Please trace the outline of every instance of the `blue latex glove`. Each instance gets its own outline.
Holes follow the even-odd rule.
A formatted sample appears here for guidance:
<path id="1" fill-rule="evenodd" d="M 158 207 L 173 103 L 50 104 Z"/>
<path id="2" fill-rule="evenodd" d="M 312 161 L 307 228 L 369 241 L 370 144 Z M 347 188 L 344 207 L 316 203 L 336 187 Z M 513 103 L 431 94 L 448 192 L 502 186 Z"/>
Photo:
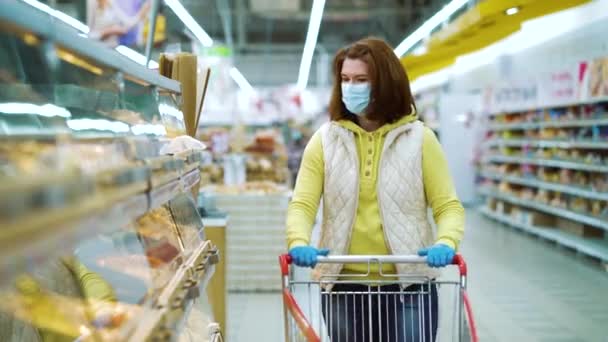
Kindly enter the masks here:
<path id="1" fill-rule="evenodd" d="M 295 247 L 290 250 L 289 254 L 292 258 L 292 262 L 296 265 L 302 267 L 315 267 L 317 263 L 317 256 L 327 256 L 329 253 L 329 249 L 317 249 L 313 247 L 309 246 L 298 246 L 300 247 Z"/>
<path id="2" fill-rule="evenodd" d="M 451 264 L 455 255 L 455 250 L 452 248 L 444 244 L 437 244 L 431 247 L 422 249 L 418 251 L 418 256 L 427 256 L 427 264 L 431 267 L 444 267 Z"/>

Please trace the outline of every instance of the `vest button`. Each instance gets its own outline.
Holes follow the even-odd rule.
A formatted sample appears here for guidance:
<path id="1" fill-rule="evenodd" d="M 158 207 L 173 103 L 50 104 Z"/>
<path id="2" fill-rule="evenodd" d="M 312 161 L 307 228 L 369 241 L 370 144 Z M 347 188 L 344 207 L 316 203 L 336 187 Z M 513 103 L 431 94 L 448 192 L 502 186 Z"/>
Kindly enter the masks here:
<path id="1" fill-rule="evenodd" d="M 370 150 L 369 148 L 368 153 L 370 156 L 373 152 L 373 150 L 371 149 Z"/>
<path id="2" fill-rule="evenodd" d="M 369 159 L 367 162 L 367 165 L 371 165 L 372 163 L 371 159 L 370 161 Z"/>
<path id="3" fill-rule="evenodd" d="M 372 136 L 369 136 L 369 142 L 372 142 L 373 140 Z"/>
<path id="4" fill-rule="evenodd" d="M 370 171 L 367 171 L 365 174 L 365 176 L 369 177 L 370 175 Z"/>

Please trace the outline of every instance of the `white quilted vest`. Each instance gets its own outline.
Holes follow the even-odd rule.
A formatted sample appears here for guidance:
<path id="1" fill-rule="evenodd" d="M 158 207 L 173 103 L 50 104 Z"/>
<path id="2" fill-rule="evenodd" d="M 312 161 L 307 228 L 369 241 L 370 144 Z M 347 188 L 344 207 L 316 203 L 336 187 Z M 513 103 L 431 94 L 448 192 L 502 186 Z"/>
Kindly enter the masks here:
<path id="1" fill-rule="evenodd" d="M 422 147 L 424 127 L 420 120 L 394 129 L 387 134 L 380 159 L 377 184 L 378 203 L 383 223 L 383 230 L 387 246 L 393 255 L 415 255 L 419 249 L 433 244 L 433 232 L 427 216 L 427 204 L 424 189 L 422 169 Z M 325 169 L 323 201 L 323 220 L 320 243 L 320 248 L 329 248 L 332 254 L 339 255 L 348 254 L 358 203 L 360 169 L 354 132 L 331 122 L 324 125 L 321 130 Z M 420 276 L 434 278 L 438 276 L 438 272 L 425 265 L 400 264 L 395 266 L 399 275 Z M 332 281 L 337 279 L 343 267 L 343 264 L 318 264 L 313 274 L 318 279 Z M 400 281 L 407 282 L 404 276 Z M 328 284 L 327 289 L 332 289 Z"/>

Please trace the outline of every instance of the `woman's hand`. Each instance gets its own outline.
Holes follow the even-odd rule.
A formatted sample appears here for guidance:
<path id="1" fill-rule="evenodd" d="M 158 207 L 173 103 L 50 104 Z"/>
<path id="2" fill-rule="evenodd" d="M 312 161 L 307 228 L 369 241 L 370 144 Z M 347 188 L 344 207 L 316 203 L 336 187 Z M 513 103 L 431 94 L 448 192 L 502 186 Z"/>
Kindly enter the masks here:
<path id="1" fill-rule="evenodd" d="M 294 264 L 301 267 L 309 267 L 314 268 L 317 263 L 317 256 L 327 256 L 329 253 L 329 249 L 317 249 L 313 247 L 309 246 L 301 246 L 292 248 L 289 252 L 289 256 L 290 255 Z"/>
<path id="2" fill-rule="evenodd" d="M 436 268 L 440 267 L 444 267 L 452 264 L 453 259 L 455 255 L 455 250 L 452 248 L 444 244 L 436 244 L 431 247 L 422 249 L 418 251 L 418 256 L 427 256 L 427 263 L 430 267 L 434 267 Z"/>
<path id="3" fill-rule="evenodd" d="M 105 40 L 110 37 L 113 36 L 118 36 L 126 34 L 129 30 L 120 25 L 112 25 L 105 28 L 101 31 L 100 36 L 101 40 Z"/>

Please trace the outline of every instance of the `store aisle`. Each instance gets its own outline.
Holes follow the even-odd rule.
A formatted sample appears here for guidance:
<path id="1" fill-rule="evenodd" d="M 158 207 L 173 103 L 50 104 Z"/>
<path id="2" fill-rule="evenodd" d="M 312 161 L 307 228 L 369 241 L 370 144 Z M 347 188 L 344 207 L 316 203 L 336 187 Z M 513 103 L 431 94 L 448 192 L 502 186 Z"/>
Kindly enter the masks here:
<path id="1" fill-rule="evenodd" d="M 469 210 L 467 217 L 467 234 L 461 249 L 469 264 L 469 291 L 478 323 L 480 341 L 500 342 L 505 341 L 547 342 L 552 341 L 587 341 L 591 342 L 608 341 L 606 326 L 608 322 L 608 274 L 595 265 L 537 239 L 517 232 L 483 217 L 476 210 Z M 229 331 L 228 342 L 253 341 L 282 341 L 282 307 L 280 294 L 229 294 Z M 445 273 L 444 277 L 451 277 L 455 274 L 454 270 Z"/>
<path id="2" fill-rule="evenodd" d="M 466 239 L 461 249 L 469 264 L 470 275 L 469 289 L 478 321 L 481 341 L 608 341 L 606 325 L 608 321 L 608 297 L 605 292 L 608 287 L 608 274 L 585 260 L 578 260 L 576 256 L 540 240 L 520 233 L 484 218 L 475 211 L 468 211 Z"/>

